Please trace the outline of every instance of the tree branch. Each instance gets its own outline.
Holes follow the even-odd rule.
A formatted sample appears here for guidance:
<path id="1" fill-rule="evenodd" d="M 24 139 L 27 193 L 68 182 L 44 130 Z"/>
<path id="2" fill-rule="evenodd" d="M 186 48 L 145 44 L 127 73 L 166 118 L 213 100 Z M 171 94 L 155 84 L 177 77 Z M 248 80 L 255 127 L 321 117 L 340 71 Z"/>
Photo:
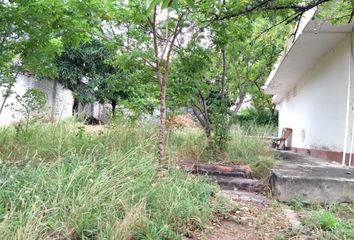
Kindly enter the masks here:
<path id="1" fill-rule="evenodd" d="M 234 18 L 242 15 L 246 15 L 254 11 L 261 10 L 270 11 L 289 10 L 293 10 L 297 13 L 302 14 L 307 11 L 322 4 L 326 2 L 329 2 L 331 0 L 317 0 L 313 1 L 307 5 L 299 5 L 295 4 L 283 5 L 276 5 L 276 1 L 272 0 L 262 0 L 264 1 L 259 1 L 252 6 L 247 6 L 246 8 L 239 11 L 233 12 L 228 13 L 223 16 L 218 16 L 213 19 L 213 21 L 222 21 L 228 19 Z"/>

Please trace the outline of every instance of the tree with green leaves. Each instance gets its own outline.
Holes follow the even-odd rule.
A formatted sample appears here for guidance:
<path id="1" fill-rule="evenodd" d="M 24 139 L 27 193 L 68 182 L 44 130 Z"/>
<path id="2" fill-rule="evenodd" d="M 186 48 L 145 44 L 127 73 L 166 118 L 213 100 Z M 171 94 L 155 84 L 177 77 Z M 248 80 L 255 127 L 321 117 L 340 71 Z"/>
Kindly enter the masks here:
<path id="1" fill-rule="evenodd" d="M 107 4 L 103 4 L 97 0 L 78 1 L 74 0 L 35 0 L 31 1 L 16 0 L 12 1 L 0 1 L 0 85 L 5 87 L 3 106 L 7 99 L 16 80 L 17 75 L 25 71 L 29 71 L 39 76 L 55 76 L 57 71 L 54 61 L 55 57 L 63 51 L 67 46 L 78 46 L 79 44 L 90 40 L 92 35 L 99 32 L 99 25 L 104 17 L 107 9 Z"/>
<path id="2" fill-rule="evenodd" d="M 261 16 L 243 17 L 236 20 L 229 21 L 227 25 L 223 24 L 217 24 L 209 28 L 209 33 L 206 37 L 200 36 L 192 40 L 184 50 L 180 51 L 175 61 L 169 95 L 173 105 L 190 107 L 203 128 L 210 146 L 217 151 L 224 150 L 228 139 L 228 133 L 235 116 L 242 105 L 246 96 L 256 92 L 262 94 L 260 89 L 273 64 L 282 48 L 284 39 L 288 34 L 290 28 L 276 28 L 259 36 L 263 31 L 274 24 Z M 209 42 L 208 46 L 203 46 L 203 42 Z"/>
<path id="3" fill-rule="evenodd" d="M 103 84 L 108 85 L 107 82 L 115 72 L 115 70 L 112 65 L 107 63 L 111 56 L 110 50 L 97 40 L 93 40 L 78 47 L 71 47 L 65 50 L 57 59 L 57 65 L 58 73 L 56 80 L 72 91 L 74 98 L 74 112 L 77 112 L 79 103 L 84 104 L 96 101 L 98 97 L 98 86 Z M 106 100 L 110 100 L 113 106 L 115 106 L 116 100 L 108 91 L 106 94 L 101 94 L 100 99 L 102 103 Z M 112 88 L 108 89 L 113 91 Z"/>
<path id="4" fill-rule="evenodd" d="M 70 0 L 41 0 L 19 1 L 1 1 L 0 6 L 0 74 L 3 79 L 15 79 L 16 73 L 28 70 L 40 76 L 57 77 L 57 64 L 52 61 L 61 55 L 65 56 L 64 50 L 78 48 L 80 44 L 96 39 L 105 40 L 113 56 L 102 56 L 102 52 L 92 49 L 93 56 L 83 56 L 90 67 L 79 66 L 83 71 L 73 75 L 62 73 L 63 81 L 69 86 L 76 89 L 77 98 L 96 98 L 102 101 L 120 99 L 119 95 L 127 98 L 126 104 L 134 106 L 140 105 L 144 108 L 154 108 L 156 89 L 159 93 L 160 127 L 158 137 L 158 155 L 161 164 L 164 159 L 167 109 L 175 106 L 166 104 L 168 99 L 173 103 L 190 105 L 206 131 L 208 138 L 213 136 L 212 131 L 219 133 L 220 140 L 211 140 L 221 147 L 227 138 L 227 131 L 232 114 L 229 110 L 229 105 L 236 105 L 236 110 L 252 86 L 259 87 L 275 58 L 283 35 L 280 31 L 268 34 L 275 26 L 294 22 L 308 10 L 321 5 L 326 9 L 331 9 L 334 18 L 351 20 L 353 16 L 353 4 L 351 0 L 336 1 L 332 0 L 249 0 L 245 1 L 215 0 L 194 1 L 190 0 L 137 0 L 121 1 L 109 0 L 105 1 L 91 0 L 84 1 Z M 173 87 L 178 86 L 182 94 L 169 93 L 168 86 L 173 77 Z M 89 74 L 89 83 L 82 89 L 82 83 L 85 74 Z M 8 90 L 14 81 L 7 81 Z"/>
<path id="5" fill-rule="evenodd" d="M 132 53 L 119 52 L 115 46 L 102 40 L 100 41 L 96 39 L 88 43 L 83 44 L 76 48 L 72 47 L 65 50 L 57 59 L 58 74 L 56 80 L 72 91 L 74 96 L 74 112 L 77 112 L 79 103 L 83 104 L 92 103 L 96 101 L 103 103 L 110 103 L 112 106 L 112 114 L 114 115 L 118 104 L 133 111 L 137 114 L 144 112 L 152 112 L 156 105 L 154 90 L 149 80 L 153 74 L 151 68 L 131 57 Z"/>
<path id="6" fill-rule="evenodd" d="M 220 96 L 219 105 L 214 112 L 221 110 L 219 114 L 224 115 L 227 111 L 228 100 L 227 96 L 227 77 L 229 68 L 226 64 L 231 58 L 232 49 L 228 53 L 224 41 L 227 37 L 227 28 L 232 21 L 238 22 L 237 27 L 242 27 L 242 23 L 247 22 L 247 18 L 252 19 L 258 16 L 263 17 L 265 21 L 269 21 L 275 26 L 285 23 L 291 23 L 300 17 L 308 10 L 331 1 L 327 0 L 298 1 L 256 0 L 243 1 L 209 0 L 204 1 L 176 0 L 161 0 L 141 1 L 131 0 L 119 5 L 119 16 L 124 18 L 126 24 L 116 21 L 116 27 L 126 27 L 126 40 L 129 44 L 128 52 L 139 50 L 141 54 L 138 58 L 154 69 L 160 92 L 159 102 L 160 118 L 160 126 L 158 138 L 158 152 L 160 163 L 164 160 L 167 103 L 168 84 L 177 55 L 185 49 L 190 41 L 201 36 L 203 32 L 215 34 L 214 36 L 209 36 L 217 50 L 213 54 L 221 52 L 223 67 L 216 67 L 220 74 L 221 88 L 217 90 Z M 256 63 L 251 63 L 255 69 L 256 65 L 261 66 L 260 61 Z M 250 79 L 254 82 L 257 77 L 253 75 Z M 265 33 L 274 26 L 270 26 L 264 30 Z M 237 61 L 232 61 L 237 68 Z M 229 43 L 228 48 L 233 44 Z M 129 30 L 133 30 L 133 35 Z"/>
<path id="7" fill-rule="evenodd" d="M 275 1 L 247 1 L 243 2 L 227 1 L 214 1 L 201 3 L 197 8 L 202 14 L 194 15 L 195 24 L 199 31 L 195 32 L 189 46 L 179 51 L 180 58 L 174 72 L 179 76 L 173 85 L 178 87 L 172 89 L 170 95 L 178 95 L 173 99 L 181 101 L 190 106 L 205 132 L 211 146 L 219 151 L 225 149 L 228 138 L 228 131 L 235 115 L 239 110 L 247 94 L 251 94 L 255 100 L 264 99 L 270 109 L 273 108 L 270 99 L 262 94 L 261 88 L 279 54 L 288 35 L 290 29 L 287 23 L 291 23 L 298 19 L 308 10 L 322 4 L 334 4 L 329 1 L 313 1 L 305 2 L 285 1 L 281 2 Z M 346 18 L 350 12 L 350 21 L 352 17 L 353 5 L 348 6 L 349 1 L 343 1 L 340 6 L 336 6 L 337 11 L 342 6 L 346 6 L 346 10 L 339 18 Z M 205 29 L 208 34 L 204 42 L 213 41 L 207 48 L 202 46 Z M 230 111 L 230 105 L 234 105 L 233 112 Z M 189 22 L 189 26 L 194 24 Z"/>

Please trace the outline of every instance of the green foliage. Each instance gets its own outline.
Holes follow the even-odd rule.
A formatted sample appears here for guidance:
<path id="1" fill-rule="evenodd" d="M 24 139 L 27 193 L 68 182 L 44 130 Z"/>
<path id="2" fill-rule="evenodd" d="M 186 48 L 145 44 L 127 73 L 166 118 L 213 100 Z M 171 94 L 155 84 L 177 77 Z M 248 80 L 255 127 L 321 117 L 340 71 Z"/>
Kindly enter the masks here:
<path id="1" fill-rule="evenodd" d="M 152 221 L 148 223 L 149 229 L 143 229 L 137 233 L 141 238 L 156 239 L 180 239 L 178 235 L 179 234 L 183 233 L 185 226 L 188 226 L 187 230 L 203 229 L 205 220 L 209 218 L 220 206 L 213 205 L 209 205 L 209 202 L 215 193 L 215 188 L 212 186 L 205 185 L 206 178 L 185 177 L 187 176 L 185 174 L 178 170 L 171 169 L 168 176 L 163 178 L 155 185 L 154 185 L 148 195 L 149 202 L 147 207 L 150 209 L 149 214 L 151 215 Z M 210 206 L 202 211 L 198 208 L 202 205 L 206 206 Z M 179 201 L 175 201 L 175 199 L 179 199 Z"/>
<path id="2" fill-rule="evenodd" d="M 44 116 L 43 111 L 45 110 L 45 106 L 47 101 L 47 97 L 45 93 L 38 89 L 34 88 L 30 88 L 22 95 L 16 94 L 17 103 L 11 103 L 10 108 L 14 111 L 19 113 L 23 119 L 22 121 L 18 122 L 15 126 L 16 131 L 16 135 L 19 136 L 21 132 L 29 138 L 28 129 L 31 120 L 35 121 Z"/>
<path id="3" fill-rule="evenodd" d="M 261 4 L 257 0 L 237 1 L 198 1 L 186 0 L 110 1 L 88 0 L 84 1 L 70 0 L 34 0 L 32 1 L 1 1 L 0 6 L 0 85 L 5 84 L 11 89 L 14 74 L 26 70 L 38 75 L 57 79 L 74 91 L 75 99 L 80 102 L 110 101 L 114 107 L 118 104 L 137 112 L 153 112 L 157 105 L 160 86 L 172 86 L 168 93 L 169 108 L 173 111 L 181 107 L 201 107 L 200 96 L 211 99 L 217 94 L 222 101 L 209 101 L 204 114 L 210 125 L 206 129 L 207 135 L 218 149 L 223 151 L 229 138 L 229 126 L 246 94 L 252 95 L 257 114 L 264 114 L 259 107 L 267 104 L 266 109 L 272 110 L 270 99 L 262 95 L 261 87 L 282 47 L 291 27 L 283 24 L 292 22 L 306 10 L 321 4 L 325 1 L 303 1 L 299 0 L 267 1 Z M 323 4 L 319 16 L 328 16 L 336 21 L 352 18 L 352 0 L 344 1 L 329 1 Z M 159 86 L 156 75 L 161 76 L 167 82 Z M 236 105 L 236 112 L 229 112 L 229 105 Z M 156 62 L 163 69 L 157 74 Z M 157 43 L 153 45 L 155 32 Z"/>
<path id="4" fill-rule="evenodd" d="M 262 111 L 256 111 L 258 110 L 252 107 L 251 107 L 249 108 L 243 109 L 236 118 L 236 122 L 244 126 L 247 126 L 252 124 L 261 125 L 270 125 L 277 126 L 278 121 L 278 117 L 277 112 L 273 113 L 269 110 L 266 109 Z"/>
<path id="5" fill-rule="evenodd" d="M 71 0 L 67 1 L 57 0 L 36 0 L 34 1 L 1 1 L 0 6 L 0 28 L 4 31 L 1 31 L 0 36 L 1 41 L 0 48 L 0 72 L 3 73 L 9 69 L 15 57 L 20 61 L 23 68 L 42 75 L 47 75 L 54 76 L 56 71 L 53 61 L 56 55 L 63 51 L 64 47 L 71 45 L 77 46 L 80 42 L 89 40 L 91 33 L 97 31 L 98 27 L 95 23 L 107 6 L 96 0 L 80 1 Z"/>
<path id="6" fill-rule="evenodd" d="M 305 207 L 305 205 L 303 201 L 300 200 L 302 199 L 294 198 L 296 199 L 292 199 L 288 204 L 289 205 L 295 210 L 300 210 Z"/>
<path id="7" fill-rule="evenodd" d="M 40 112 L 45 106 L 47 99 L 47 98 L 46 94 L 42 91 L 38 89 L 34 88 L 29 88 L 22 96 L 20 95 L 16 95 L 16 99 L 18 103 L 20 106 L 19 108 L 15 108 L 14 110 L 22 114 L 27 120 L 32 116 L 34 116 L 40 114 Z"/>
<path id="8" fill-rule="evenodd" d="M 255 177 L 260 179 L 267 183 L 269 182 L 269 178 L 271 175 L 271 170 L 274 166 L 276 162 L 272 157 L 273 156 L 264 157 L 260 156 L 258 160 L 252 163 L 251 162 L 251 167 L 254 173 L 254 175 Z"/>
<path id="9" fill-rule="evenodd" d="M 309 220 L 311 222 L 316 225 L 320 226 L 321 228 L 322 229 L 326 231 L 332 231 L 336 229 L 338 227 L 339 223 L 337 219 L 329 212 L 317 212 L 313 214 Z"/>
<path id="10" fill-rule="evenodd" d="M 228 142 L 231 140 L 229 128 L 230 128 L 229 124 L 231 116 L 230 115 L 228 109 L 229 106 L 225 105 L 224 103 L 219 100 L 219 104 L 216 104 L 210 105 L 209 109 L 211 128 L 213 134 L 211 140 L 212 138 L 213 145 L 216 149 L 215 150 L 220 153 L 224 152 L 227 148 Z"/>
<path id="11" fill-rule="evenodd" d="M 274 158 L 274 154 L 270 148 L 270 142 L 263 137 L 269 136 L 273 133 L 274 129 L 272 126 L 262 126 L 252 125 L 245 129 L 236 125 L 231 131 L 231 140 L 228 145 L 227 151 L 229 156 L 229 161 L 240 164 L 248 164 L 252 169 L 256 177 L 265 180 L 269 176 L 271 168 L 274 166 L 275 162 Z"/>
<path id="12" fill-rule="evenodd" d="M 72 47 L 65 50 L 57 59 L 58 75 L 56 79 L 66 87 L 73 91 L 74 96 L 77 103 L 90 103 L 96 101 L 103 103 L 108 102 L 112 104 L 114 114 L 122 107 L 133 110 L 135 113 L 146 112 L 152 112 L 156 105 L 157 99 L 156 94 L 154 97 L 154 88 L 152 87 L 149 79 L 151 75 L 151 69 L 143 64 L 138 60 L 136 60 L 138 52 L 124 53 L 126 52 L 115 53 L 118 49 L 110 43 L 106 41 L 92 40 L 91 42 L 83 44 L 76 48 Z"/>
<path id="13" fill-rule="evenodd" d="M 87 43 L 76 48 L 71 47 L 67 49 L 58 57 L 57 62 L 58 73 L 57 80 L 69 89 L 73 91 L 74 96 L 77 101 L 81 103 L 87 103 L 95 101 L 99 85 L 106 81 L 114 74 L 114 70 L 112 66 L 106 63 L 106 62 L 111 56 L 110 50 L 97 40 Z"/>
<path id="14" fill-rule="evenodd" d="M 319 10 L 318 14 L 316 16 L 317 19 L 322 20 L 329 20 L 331 23 L 341 25 L 339 24 L 348 23 L 351 18 L 353 17 L 352 12 L 354 8 L 354 2 L 351 0 L 343 0 L 341 1 L 329 1 L 323 4 Z"/>
<path id="15" fill-rule="evenodd" d="M 208 136 L 208 131 L 211 131 L 211 142 L 217 150 L 221 152 L 225 151 L 227 143 L 230 139 L 230 127 L 235 120 L 238 110 L 247 95 L 252 96 L 253 104 L 256 111 L 249 114 L 251 119 L 257 117 L 257 123 L 270 124 L 277 117 L 269 116 L 269 111 L 273 111 L 273 106 L 269 97 L 265 97 L 260 88 L 263 84 L 283 46 L 283 42 L 289 32 L 289 27 L 275 27 L 268 31 L 280 18 L 266 15 L 243 16 L 227 22 L 212 22 L 209 35 L 203 34 L 203 32 L 195 32 L 193 40 L 183 49 L 178 52 L 178 57 L 174 62 L 170 86 L 169 99 L 172 106 L 187 106 L 191 107 Z M 211 47 L 207 47 L 202 43 L 212 39 Z M 223 90 L 223 80 L 226 84 Z M 231 105 L 235 110 L 231 110 Z"/>

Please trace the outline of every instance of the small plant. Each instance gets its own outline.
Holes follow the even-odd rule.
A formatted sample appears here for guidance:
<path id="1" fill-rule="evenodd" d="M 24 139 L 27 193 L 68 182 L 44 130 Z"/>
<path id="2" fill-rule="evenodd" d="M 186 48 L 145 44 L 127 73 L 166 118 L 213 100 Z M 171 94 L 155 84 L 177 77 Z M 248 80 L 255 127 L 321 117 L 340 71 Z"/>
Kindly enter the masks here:
<path id="1" fill-rule="evenodd" d="M 326 211 L 317 211 L 319 212 L 315 212 L 311 217 L 310 216 L 309 223 L 319 227 L 323 230 L 328 231 L 333 231 L 338 227 L 339 223 L 338 221 L 330 212 Z"/>
<path id="2" fill-rule="evenodd" d="M 85 127 L 84 126 L 80 126 L 76 128 L 78 129 L 78 131 L 76 135 L 78 138 L 82 139 L 85 132 Z"/>
<path id="3" fill-rule="evenodd" d="M 256 177 L 265 181 L 267 181 L 271 175 L 271 169 L 275 164 L 275 160 L 261 157 L 260 159 L 251 164 L 250 165 Z"/>
<path id="4" fill-rule="evenodd" d="M 303 201 L 300 200 L 302 199 L 294 198 L 296 199 L 292 199 L 288 204 L 290 206 L 295 210 L 300 210 L 304 208 L 305 206 L 303 202 Z"/>
<path id="5" fill-rule="evenodd" d="M 46 98 L 46 94 L 42 91 L 38 89 L 34 88 L 29 88 L 22 96 L 17 94 L 16 93 L 16 98 L 18 105 L 14 104 L 11 105 L 11 109 L 21 114 L 24 119 L 24 120 L 16 125 L 16 129 L 17 133 L 23 132 L 27 132 L 30 120 L 34 118 L 38 119 L 39 118 L 41 117 L 41 113 L 45 106 L 47 97 Z"/>
<path id="6" fill-rule="evenodd" d="M 35 88 L 31 88 L 27 90 L 25 94 L 21 96 L 17 94 L 16 98 L 21 107 L 21 108 L 14 109 L 19 113 L 23 114 L 26 119 L 27 120 L 34 116 L 38 116 L 43 109 L 46 103 L 46 94 L 42 91 L 38 89 Z"/>

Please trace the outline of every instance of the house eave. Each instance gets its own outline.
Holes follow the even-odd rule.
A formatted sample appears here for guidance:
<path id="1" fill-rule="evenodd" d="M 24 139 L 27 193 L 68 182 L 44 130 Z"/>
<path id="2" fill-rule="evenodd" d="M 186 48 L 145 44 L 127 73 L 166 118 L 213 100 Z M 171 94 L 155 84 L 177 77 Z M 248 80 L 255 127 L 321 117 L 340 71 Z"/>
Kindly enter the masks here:
<path id="1" fill-rule="evenodd" d="M 266 94 L 270 95 L 274 95 L 273 99 L 274 103 L 278 103 L 282 101 L 303 77 L 320 58 L 330 51 L 347 36 L 353 31 L 354 23 L 342 25 L 333 25 L 325 21 L 313 20 L 311 18 L 305 25 L 300 33 L 295 38 L 295 40 L 288 44 L 286 48 L 280 56 L 278 61 L 275 65 L 266 82 L 264 88 Z"/>

